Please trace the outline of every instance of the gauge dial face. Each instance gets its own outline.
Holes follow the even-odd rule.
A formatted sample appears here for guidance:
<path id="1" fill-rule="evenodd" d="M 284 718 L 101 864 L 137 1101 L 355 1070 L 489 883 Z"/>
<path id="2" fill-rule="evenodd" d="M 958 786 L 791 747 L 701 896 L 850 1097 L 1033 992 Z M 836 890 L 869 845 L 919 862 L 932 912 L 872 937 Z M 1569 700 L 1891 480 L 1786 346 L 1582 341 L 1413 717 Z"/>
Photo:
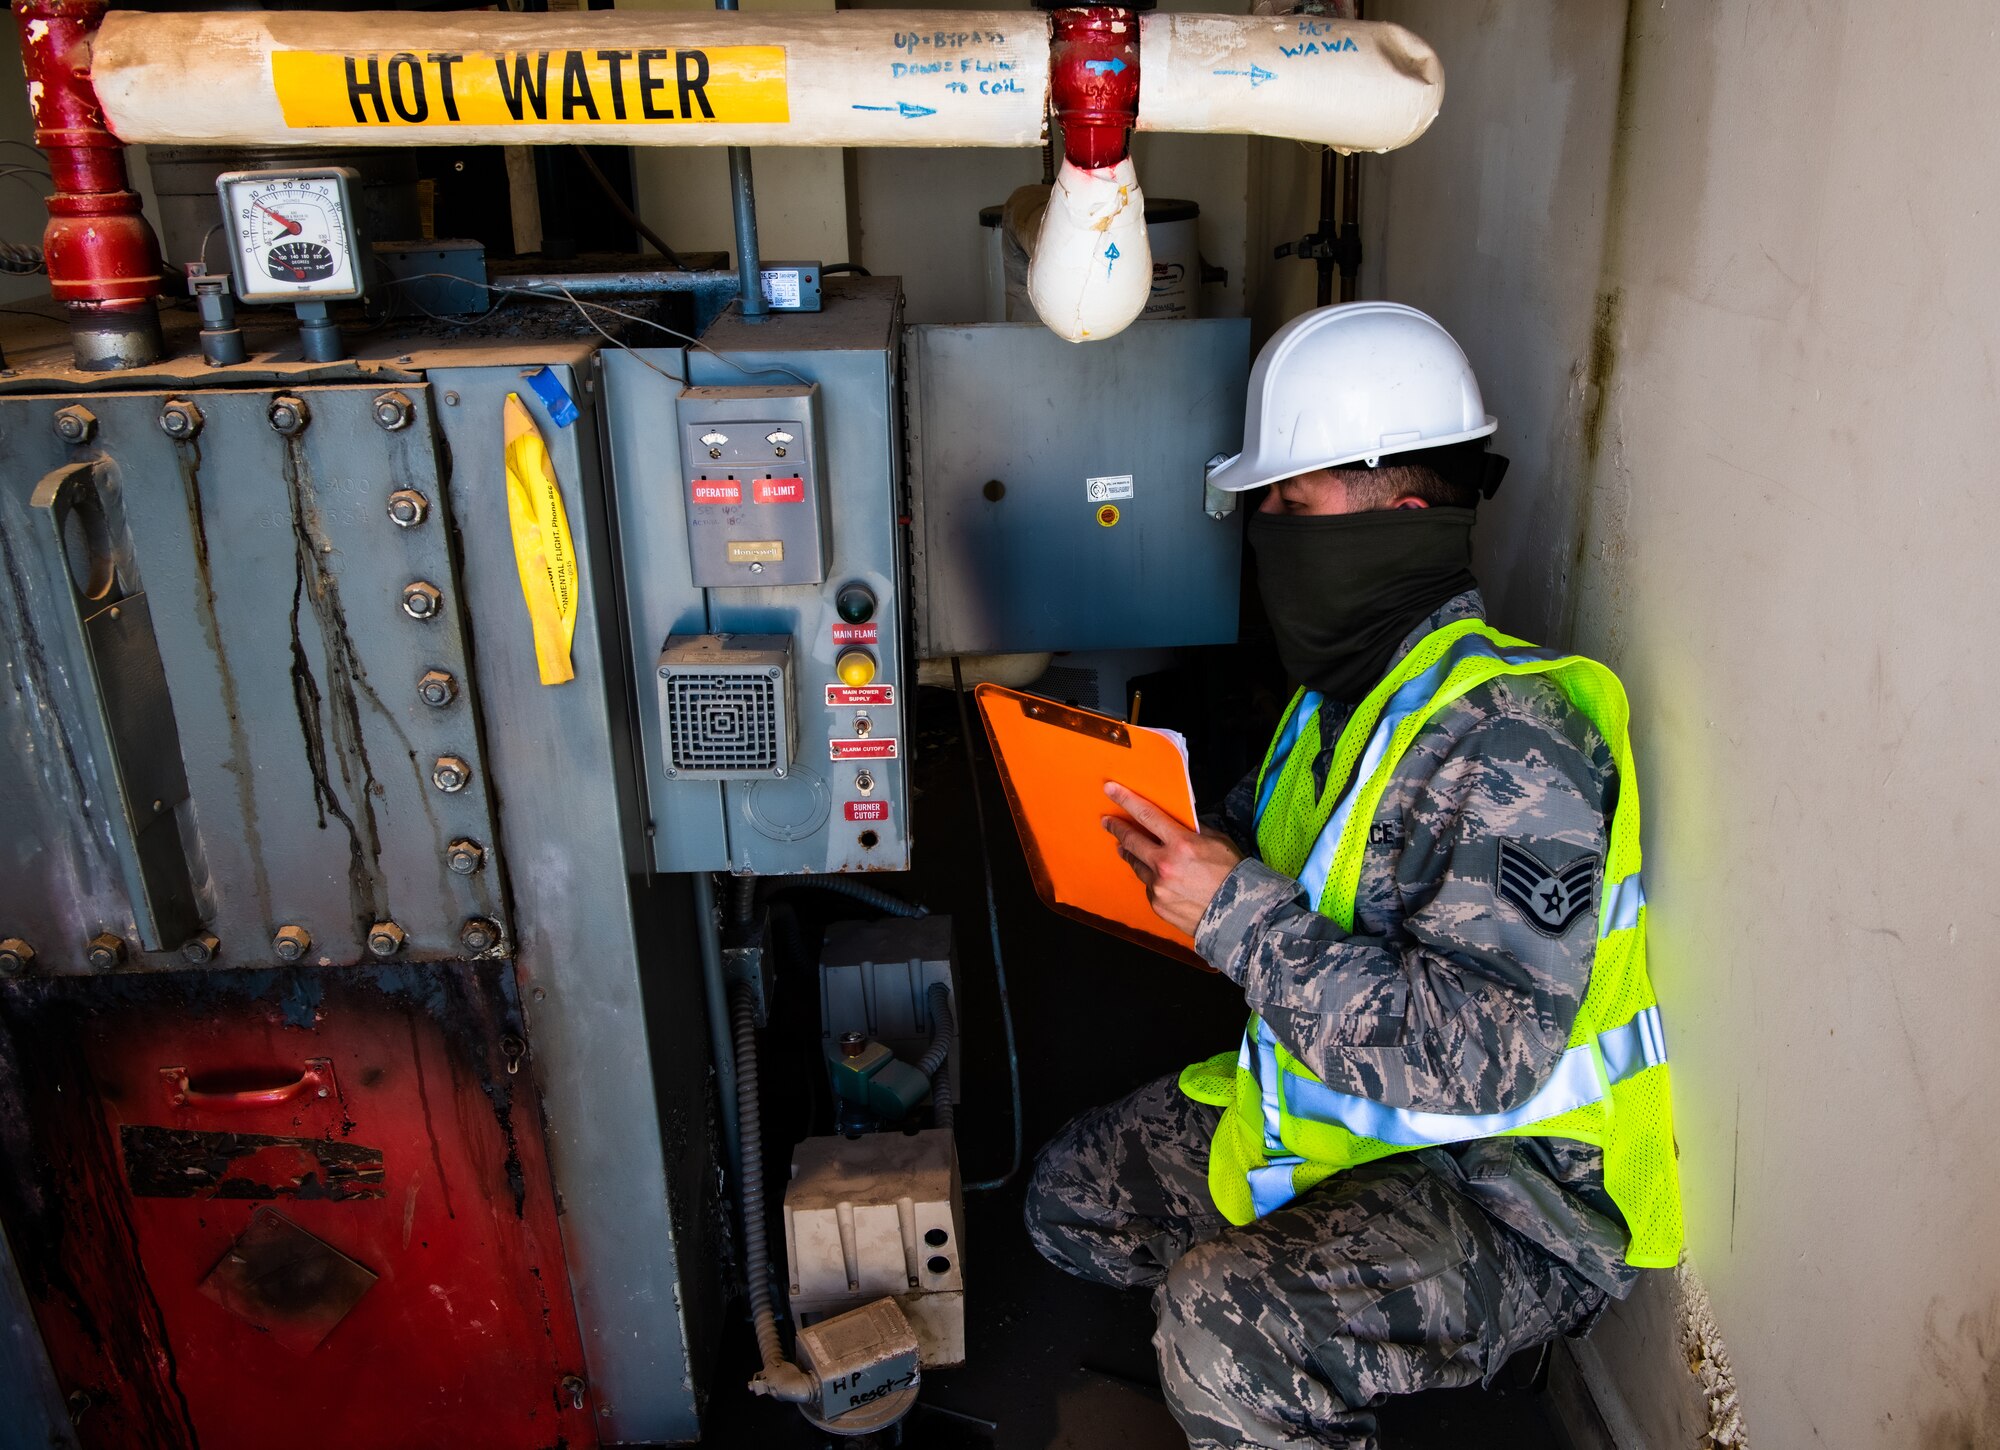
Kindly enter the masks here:
<path id="1" fill-rule="evenodd" d="M 337 168 L 308 172 L 258 172 L 226 174 L 217 181 L 226 225 L 234 236 L 237 291 L 244 301 L 298 301 L 357 297 L 361 292 L 348 187 L 349 173 Z"/>

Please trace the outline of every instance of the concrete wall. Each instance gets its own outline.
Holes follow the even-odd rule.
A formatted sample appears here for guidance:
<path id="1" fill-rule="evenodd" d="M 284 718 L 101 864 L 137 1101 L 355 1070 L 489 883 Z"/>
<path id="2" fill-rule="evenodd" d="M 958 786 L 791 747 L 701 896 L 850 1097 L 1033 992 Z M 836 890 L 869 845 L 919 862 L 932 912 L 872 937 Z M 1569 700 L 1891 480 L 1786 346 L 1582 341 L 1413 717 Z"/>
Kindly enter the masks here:
<path id="1" fill-rule="evenodd" d="M 1691 1259 L 1600 1328 L 1580 1357 L 1614 1430 L 1651 1450 L 1711 1443 L 1952 1449 L 2000 1444 L 2000 1145 L 1984 1117 L 2000 1086 L 1994 750 L 2000 688 L 1991 671 L 2000 521 L 2000 291 L 2000 109 L 1992 83 L 2000 36 L 1983 0 L 1891 7 L 1804 0 L 1649 0 L 1624 7 L 1581 0 L 1378 0 L 1369 13 L 1408 24 L 1442 52 L 1449 82 L 1443 118 L 1417 146 L 1367 163 L 1370 262 L 1363 292 L 1425 306 L 1461 337 L 1479 370 L 1515 471 L 1480 529 L 1481 563 L 1500 623 L 1595 653 L 1620 669 L 1635 699 L 1655 974 L 1670 1032 Z M 1688 1363 L 1704 1362 L 1718 1409 L 1698 1393 Z M 1729 1423 L 1731 1365 L 1743 1419 Z"/>

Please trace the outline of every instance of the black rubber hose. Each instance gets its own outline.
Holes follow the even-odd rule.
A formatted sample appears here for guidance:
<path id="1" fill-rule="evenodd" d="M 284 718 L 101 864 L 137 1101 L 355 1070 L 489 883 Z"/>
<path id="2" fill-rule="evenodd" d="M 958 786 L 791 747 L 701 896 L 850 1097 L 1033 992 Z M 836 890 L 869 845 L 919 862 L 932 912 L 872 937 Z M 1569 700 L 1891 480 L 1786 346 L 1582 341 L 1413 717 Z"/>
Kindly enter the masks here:
<path id="1" fill-rule="evenodd" d="M 754 1000 L 748 988 L 738 985 L 730 997 L 742 1150 L 738 1169 L 739 1199 L 743 1222 L 745 1268 L 752 1320 L 763 1372 L 750 1385 L 754 1392 L 790 1402 L 805 1403 L 817 1398 L 812 1378 L 785 1358 L 777 1324 L 769 1276 L 770 1263 L 765 1211 Z"/>

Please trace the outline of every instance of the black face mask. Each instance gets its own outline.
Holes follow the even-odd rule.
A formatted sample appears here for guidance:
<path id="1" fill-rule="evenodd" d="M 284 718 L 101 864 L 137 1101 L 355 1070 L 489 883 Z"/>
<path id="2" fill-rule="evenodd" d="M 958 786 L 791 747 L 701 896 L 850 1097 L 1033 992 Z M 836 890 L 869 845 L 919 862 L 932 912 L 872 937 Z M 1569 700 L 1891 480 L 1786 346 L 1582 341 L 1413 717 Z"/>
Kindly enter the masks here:
<path id="1" fill-rule="evenodd" d="M 1471 509 L 1433 507 L 1317 517 L 1256 512 L 1249 521 L 1248 538 L 1256 556 L 1261 596 L 1286 670 L 1293 680 L 1346 705 L 1358 702 L 1381 680 L 1398 645 L 1415 627 L 1452 596 L 1477 586 L 1470 569 L 1470 532 L 1475 516 Z"/>

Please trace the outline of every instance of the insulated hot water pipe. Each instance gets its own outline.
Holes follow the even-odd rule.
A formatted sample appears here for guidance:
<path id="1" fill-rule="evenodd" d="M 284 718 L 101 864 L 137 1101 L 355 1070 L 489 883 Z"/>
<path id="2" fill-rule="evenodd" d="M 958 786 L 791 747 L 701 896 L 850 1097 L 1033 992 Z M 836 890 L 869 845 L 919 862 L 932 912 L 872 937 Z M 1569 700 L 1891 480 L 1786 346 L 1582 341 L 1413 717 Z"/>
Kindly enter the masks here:
<path id="1" fill-rule="evenodd" d="M 162 266 L 157 239 L 128 180 L 121 143 L 109 132 L 91 82 L 92 42 L 107 8 L 103 0 L 14 0 L 36 143 L 48 157 L 54 190 L 46 200 L 49 217 L 42 248 L 52 296 L 68 308 L 77 368 L 90 372 L 143 366 L 157 360 L 163 348 L 155 297 L 160 289 Z"/>
<path id="2" fill-rule="evenodd" d="M 1028 11 L 840 11 L 810 14 L 535 12 L 106 11 L 104 0 L 15 0 L 38 128 L 57 182 L 46 254 L 53 293 L 71 307 L 80 364 L 97 368 L 139 365 L 157 352 L 158 249 L 125 180 L 119 142 L 276 147 L 569 144 L 752 146 L 1036 146 L 1043 140 L 1050 101 L 1065 125 L 1064 163 L 1042 225 L 1029 291 L 1044 322 L 1071 340 L 1110 337 L 1139 315 L 1151 285 L 1141 195 L 1126 144 L 1130 130 L 1265 135 L 1320 143 L 1343 151 L 1395 149 L 1421 136 L 1440 108 L 1444 77 L 1435 52 L 1401 26 L 1312 15 L 1140 14 L 1134 5 L 1055 4 L 1054 19 Z M 760 310 L 747 164 L 734 167 L 744 312 Z"/>

